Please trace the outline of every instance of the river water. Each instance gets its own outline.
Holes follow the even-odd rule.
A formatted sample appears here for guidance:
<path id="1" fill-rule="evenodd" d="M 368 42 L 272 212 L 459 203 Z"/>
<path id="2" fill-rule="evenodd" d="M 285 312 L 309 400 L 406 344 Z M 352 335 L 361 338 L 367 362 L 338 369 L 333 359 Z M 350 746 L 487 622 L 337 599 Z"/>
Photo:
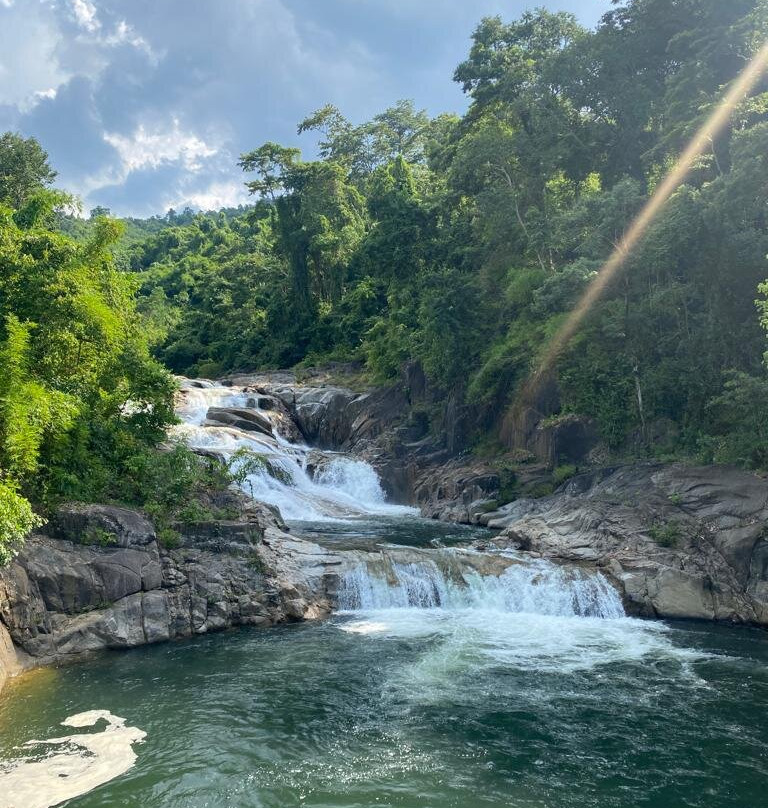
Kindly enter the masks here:
<path id="1" fill-rule="evenodd" d="M 484 575 L 467 566 L 458 573 L 443 561 L 460 555 L 449 547 L 419 561 L 350 567 L 342 581 L 338 612 L 329 620 L 267 630 L 245 630 L 99 656 L 83 664 L 34 671 L 9 684 L 0 698 L 0 755 L 7 760 L 30 754 L 17 748 L 28 739 L 56 737 L 66 716 L 105 709 L 147 734 L 135 747 L 136 762 L 126 773 L 66 804 L 78 808 L 120 806 L 288 808 L 292 807 L 513 808 L 756 808 L 768 804 L 768 637 L 761 631 L 703 624 L 644 621 L 625 617 L 618 597 L 603 578 L 579 570 L 512 558 L 502 575 Z M 451 545 L 473 536 L 469 530 L 428 523 L 385 503 L 370 479 L 364 488 L 350 482 L 358 467 L 335 489 L 327 478 L 300 483 L 297 494 L 272 486 L 274 496 L 297 507 L 309 496 L 311 520 L 292 524 L 292 530 L 338 546 Z M 280 459 L 303 469 L 305 449 L 289 446 Z M 199 441 L 212 439 L 201 422 L 184 427 Z"/>

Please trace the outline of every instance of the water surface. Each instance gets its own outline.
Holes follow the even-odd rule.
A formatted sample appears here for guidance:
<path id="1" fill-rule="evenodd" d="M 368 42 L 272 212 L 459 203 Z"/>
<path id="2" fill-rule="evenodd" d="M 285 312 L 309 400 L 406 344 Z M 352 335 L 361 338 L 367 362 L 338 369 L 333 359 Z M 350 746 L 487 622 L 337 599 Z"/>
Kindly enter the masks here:
<path id="1" fill-rule="evenodd" d="M 506 612 L 458 603 L 442 608 L 377 608 L 342 614 L 325 623 L 236 632 L 100 656 L 84 664 L 39 672 L 11 684 L 0 698 L 1 755 L 12 757 L 14 746 L 30 738 L 55 735 L 64 716 L 94 708 L 109 709 L 148 733 L 145 744 L 135 747 L 139 761 L 127 774 L 68 804 L 80 808 L 111 806 L 224 806 L 345 808 L 375 806 L 479 808 L 485 806 L 604 808 L 750 807 L 764 805 L 767 770 L 768 641 L 762 631 L 697 624 L 664 624 L 636 620 Z"/>

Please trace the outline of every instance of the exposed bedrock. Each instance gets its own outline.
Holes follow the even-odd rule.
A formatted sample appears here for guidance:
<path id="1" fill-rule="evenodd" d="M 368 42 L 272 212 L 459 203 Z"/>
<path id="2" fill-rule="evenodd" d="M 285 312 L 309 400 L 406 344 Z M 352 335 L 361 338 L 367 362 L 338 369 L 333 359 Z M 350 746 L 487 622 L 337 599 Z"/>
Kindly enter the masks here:
<path id="1" fill-rule="evenodd" d="M 595 462 L 596 438 L 592 424 L 576 417 L 551 418 L 537 425 L 528 422 L 517 438 L 525 443 L 526 461 L 515 468 L 515 493 L 523 497 L 497 509 L 503 484 L 498 468 L 466 455 L 452 453 L 445 442 L 433 439 L 414 416 L 427 393 L 419 387 L 419 373 L 414 369 L 402 384 L 392 388 L 361 393 L 315 381 L 305 386 L 292 384 L 289 377 L 261 377 L 264 391 L 281 399 L 307 439 L 323 446 L 355 452 L 376 465 L 391 496 L 420 506 L 425 517 L 479 524 L 503 530 L 499 543 L 558 560 L 597 566 L 612 578 L 632 612 L 650 616 L 696 618 L 768 624 L 768 481 L 754 474 L 730 468 L 643 463 L 592 471 L 574 478 L 551 495 L 535 499 L 524 498 L 527 490 L 551 491 L 551 474 L 546 466 L 564 459 L 586 467 Z"/>
<path id="2" fill-rule="evenodd" d="M 62 508 L 52 525 L 51 535 L 31 535 L 17 558 L 0 572 L 0 668 L 9 676 L 17 665 L 41 664 L 104 648 L 124 648 L 243 625 L 268 626 L 280 622 L 325 616 L 330 608 L 326 590 L 328 576 L 339 563 L 333 554 L 314 544 L 293 538 L 281 530 L 270 511 L 254 506 L 241 521 L 202 523 L 185 528 L 179 547 L 165 550 L 158 544 L 152 524 L 139 513 L 124 508 L 79 505 Z"/>
<path id="3" fill-rule="evenodd" d="M 698 467 L 647 463 L 597 471 L 575 477 L 553 495 L 536 500 L 520 500 L 489 516 L 490 524 L 504 529 L 494 543 L 564 561 L 596 565 L 615 582 L 632 612 L 648 616 L 733 621 L 768 625 L 768 482 L 761 477 L 739 470 L 721 467 Z"/>

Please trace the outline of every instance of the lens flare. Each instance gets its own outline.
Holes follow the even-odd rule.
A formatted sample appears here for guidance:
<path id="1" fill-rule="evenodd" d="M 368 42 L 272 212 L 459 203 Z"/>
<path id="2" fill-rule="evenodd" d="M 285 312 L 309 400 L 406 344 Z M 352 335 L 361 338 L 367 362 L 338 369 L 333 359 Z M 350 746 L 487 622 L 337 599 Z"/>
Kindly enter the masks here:
<path id="1" fill-rule="evenodd" d="M 602 295 L 608 285 L 624 265 L 629 255 L 646 233 L 649 227 L 681 184 L 685 181 L 696 161 L 707 149 L 727 124 L 735 108 L 754 88 L 768 66 L 768 42 L 766 42 L 735 81 L 721 102 L 684 151 L 673 168 L 658 187 L 652 197 L 638 215 L 611 255 L 602 267 L 560 329 L 551 339 L 537 368 L 522 388 L 522 398 L 526 401 L 533 401 L 541 382 L 552 368 L 561 352 L 571 340 L 589 311 Z"/>

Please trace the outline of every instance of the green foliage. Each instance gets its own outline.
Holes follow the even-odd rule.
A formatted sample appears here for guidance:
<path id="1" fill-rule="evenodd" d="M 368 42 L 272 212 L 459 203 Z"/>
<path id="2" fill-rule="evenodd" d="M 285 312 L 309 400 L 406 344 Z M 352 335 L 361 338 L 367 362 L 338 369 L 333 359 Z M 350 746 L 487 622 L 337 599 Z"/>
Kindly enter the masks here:
<path id="1" fill-rule="evenodd" d="M 117 544 L 117 536 L 113 533 L 92 525 L 80 539 L 80 544 L 103 547 L 113 546 Z"/>
<path id="2" fill-rule="evenodd" d="M 499 484 L 499 489 L 498 498 L 500 504 L 506 504 L 515 500 L 519 496 L 517 470 L 515 465 L 505 463 L 498 468 Z"/>
<path id="3" fill-rule="evenodd" d="M 324 105 L 299 124 L 298 134 L 316 136 L 318 160 L 304 161 L 298 147 L 270 142 L 241 156 L 247 186 L 259 200 L 250 208 L 202 215 L 187 211 L 128 223 L 122 242 L 106 247 L 113 233 L 102 209 L 84 223 L 58 213 L 60 227 L 73 238 L 49 238 L 36 245 L 55 263 L 89 248 L 93 266 L 109 266 L 105 251 L 132 274 L 139 289 L 144 341 L 175 372 L 215 377 L 229 371 L 362 360 L 367 378 L 381 382 L 399 379 L 404 363 L 417 361 L 427 374 L 432 395 L 458 408 L 470 434 L 506 440 L 509 409 L 556 332 L 701 122 L 768 33 L 765 0 L 619 0 L 591 32 L 580 26 L 572 15 L 538 9 L 511 21 L 482 19 L 455 77 L 471 101 L 466 115 L 429 117 L 404 100 L 363 123 L 350 121 L 334 105 Z M 761 360 L 766 340 L 753 300 L 767 270 L 768 94 L 762 85 L 742 106 L 629 258 L 561 356 L 538 411 L 590 416 L 613 453 L 694 455 L 757 467 L 768 465 L 762 424 L 766 422 Z M 67 281 L 68 310 L 52 323 L 79 320 L 79 329 L 54 328 L 35 310 L 16 313 L 21 326 L 30 328 L 30 364 L 37 366 L 36 340 L 58 345 L 49 373 L 68 382 L 43 387 L 82 400 L 70 372 L 74 351 L 84 351 L 87 365 L 125 339 L 126 328 L 102 304 L 94 273 Z M 38 228 L 62 206 L 39 196 L 39 187 L 13 216 L 13 227 Z M 76 410 L 72 429 L 88 433 L 103 414 Z M 57 299 L 42 281 L 28 299 Z M 671 424 L 661 446 L 659 424 Z M 432 428 L 444 416 L 436 405 Z M 108 477 L 105 464 L 91 479 Z"/>
<path id="4" fill-rule="evenodd" d="M 21 209 L 32 194 L 53 182 L 57 173 L 48 165 L 48 155 L 34 138 L 24 138 L 18 134 L 7 132 L 0 136 L 0 204 L 6 204 L 12 208 Z"/>
<path id="5" fill-rule="evenodd" d="M 578 467 L 572 464 L 564 464 L 556 467 L 553 471 L 552 478 L 554 487 L 556 488 L 578 473 Z"/>
<path id="6" fill-rule="evenodd" d="M 708 421 L 706 431 L 700 442 L 708 460 L 720 463 L 743 465 L 752 468 L 768 468 L 768 378 L 764 376 L 756 377 L 740 372 L 726 373 L 726 379 L 722 393 L 710 400 L 707 406 Z"/>
<path id="7" fill-rule="evenodd" d="M 181 534 L 176 530 L 169 527 L 162 527 L 157 530 L 157 535 L 158 541 L 163 548 L 170 550 L 178 548 L 181 543 Z"/>
<path id="8" fill-rule="evenodd" d="M 524 495 L 529 498 L 536 499 L 545 497 L 551 495 L 554 491 L 554 485 L 550 482 L 541 481 L 535 484 L 526 490 Z"/>
<path id="9" fill-rule="evenodd" d="M 673 548 L 678 546 L 683 536 L 683 530 L 681 524 L 677 521 L 672 521 L 655 524 L 648 530 L 648 535 L 660 546 L 666 548 Z"/>
<path id="10" fill-rule="evenodd" d="M 18 550 L 25 536 L 34 529 L 43 525 L 45 521 L 34 512 L 29 502 L 16 491 L 14 485 L 0 478 L 0 566 L 7 564 L 14 556 Z"/>
<path id="11" fill-rule="evenodd" d="M 112 248 L 123 232 L 123 224 L 98 215 L 79 241 L 56 230 L 56 212 L 69 198 L 62 193 L 43 188 L 54 177 L 37 142 L 7 135 L 0 137 L 0 473 L 3 483 L 3 505 L 0 524 L 0 540 L 6 547 L 40 523 L 30 509 L 30 501 L 44 510 L 62 500 L 124 499 L 131 496 L 131 465 L 137 456 L 152 453 L 173 419 L 173 379 L 150 355 L 147 333 L 135 304 L 135 280 L 116 269 Z"/>

